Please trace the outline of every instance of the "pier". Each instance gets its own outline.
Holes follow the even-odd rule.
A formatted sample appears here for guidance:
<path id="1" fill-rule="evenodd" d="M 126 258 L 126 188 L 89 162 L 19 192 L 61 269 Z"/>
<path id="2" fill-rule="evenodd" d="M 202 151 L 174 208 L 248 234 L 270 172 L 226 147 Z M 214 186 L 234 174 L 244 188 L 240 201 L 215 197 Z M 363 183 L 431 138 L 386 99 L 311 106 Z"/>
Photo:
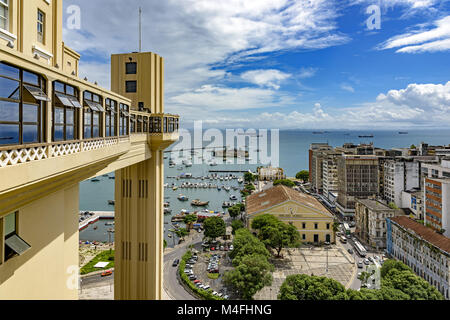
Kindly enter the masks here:
<path id="1" fill-rule="evenodd" d="M 82 215 L 87 212 L 93 214 L 91 217 L 79 222 L 79 231 L 83 230 L 89 226 L 91 224 L 93 224 L 100 220 L 108 219 L 109 220 L 114 219 L 115 215 L 115 211 L 80 211 L 79 214 Z"/>

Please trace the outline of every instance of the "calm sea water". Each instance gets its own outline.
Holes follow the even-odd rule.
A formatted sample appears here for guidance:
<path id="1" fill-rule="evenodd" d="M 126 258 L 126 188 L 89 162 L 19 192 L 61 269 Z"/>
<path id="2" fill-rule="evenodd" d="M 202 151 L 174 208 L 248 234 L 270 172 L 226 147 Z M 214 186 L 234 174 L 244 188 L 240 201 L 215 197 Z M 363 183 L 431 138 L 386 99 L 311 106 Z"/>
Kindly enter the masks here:
<path id="1" fill-rule="evenodd" d="M 431 145 L 450 145 L 450 129 L 448 130 L 419 130 L 409 131 L 408 134 L 401 135 L 396 131 L 331 131 L 320 134 L 313 134 L 312 130 L 303 130 L 281 131 L 279 142 L 279 159 L 280 165 L 285 171 L 288 176 L 294 176 L 299 170 L 308 170 L 308 151 L 311 143 L 327 142 L 333 146 L 341 146 L 345 143 L 352 143 L 356 144 L 373 142 L 376 147 L 385 148 L 399 148 L 408 147 L 413 144 L 417 146 L 423 141 Z M 171 215 L 165 215 L 165 236 L 169 245 L 173 245 L 177 239 L 166 237 L 172 227 L 170 221 L 171 216 L 177 214 L 183 209 L 192 211 L 204 209 L 192 207 L 189 203 L 196 198 L 204 201 L 210 201 L 208 209 L 215 211 L 223 211 L 222 206 L 223 201 L 229 201 L 230 195 L 236 195 L 240 200 L 240 192 L 232 190 L 228 192 L 215 189 L 179 189 L 175 191 L 170 188 L 165 188 L 165 201 L 170 202 Z M 180 164 L 173 168 L 169 168 L 169 156 L 167 152 L 165 162 L 165 183 L 180 186 L 182 182 L 187 181 L 195 183 L 204 182 L 221 185 L 238 186 L 237 180 L 228 181 L 184 179 L 177 180 L 169 177 L 178 176 L 184 173 L 190 173 L 194 176 L 204 176 L 209 175 L 209 170 L 237 170 L 241 171 L 256 170 L 259 164 L 224 164 L 216 166 L 209 166 L 208 164 L 194 165 L 188 168 L 184 166 L 179 170 Z M 99 182 L 84 181 L 80 185 L 80 210 L 101 211 L 114 211 L 114 206 L 108 205 L 108 200 L 114 199 L 114 180 L 101 176 Z M 105 222 L 99 222 L 97 231 L 91 226 L 80 233 L 80 239 L 85 240 L 108 241 L 106 229 L 101 226 Z M 180 202 L 177 198 L 180 193 L 190 198 L 188 202 Z M 359 138 L 358 135 L 370 135 L 374 134 L 374 138 Z M 192 163 L 195 159 L 199 155 L 192 155 Z M 227 173 L 217 173 L 222 176 Z M 232 173 L 241 176 L 242 174 Z M 209 143 L 204 143 L 205 147 Z M 270 138 L 268 142 L 270 147 Z"/>

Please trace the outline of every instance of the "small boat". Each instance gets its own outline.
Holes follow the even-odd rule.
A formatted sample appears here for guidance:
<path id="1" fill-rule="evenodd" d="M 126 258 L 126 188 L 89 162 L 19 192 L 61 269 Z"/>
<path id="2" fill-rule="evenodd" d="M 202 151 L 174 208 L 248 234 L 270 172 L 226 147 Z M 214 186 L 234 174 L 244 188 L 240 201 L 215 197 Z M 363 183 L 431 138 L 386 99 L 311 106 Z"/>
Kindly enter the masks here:
<path id="1" fill-rule="evenodd" d="M 104 174 L 103 177 L 109 177 L 109 175 L 108 174 Z"/>
<path id="2" fill-rule="evenodd" d="M 111 205 L 115 205 L 115 200 L 108 200 L 108 204 Z"/>
<path id="3" fill-rule="evenodd" d="M 241 178 L 239 178 L 238 181 L 239 184 L 241 184 L 245 181 Z"/>
<path id="4" fill-rule="evenodd" d="M 408 134 L 408 132 L 399 132 L 399 134 L 404 135 Z"/>
<path id="5" fill-rule="evenodd" d="M 198 199 L 196 199 L 192 201 L 191 204 L 191 205 L 196 206 L 207 206 L 209 203 L 209 201 L 201 201 Z"/>
<path id="6" fill-rule="evenodd" d="M 225 191 L 229 192 L 231 189 L 229 186 L 226 186 L 224 187 Z"/>
<path id="7" fill-rule="evenodd" d="M 230 198 L 230 200 L 234 201 L 238 200 L 236 196 L 235 195 L 231 195 Z"/>
<path id="8" fill-rule="evenodd" d="M 172 234 L 169 233 L 167 236 L 170 238 L 172 238 Z"/>
<path id="9" fill-rule="evenodd" d="M 114 222 L 109 222 L 105 223 L 105 226 L 113 226 L 114 224 Z"/>
<path id="10" fill-rule="evenodd" d="M 115 178 L 115 176 L 109 176 L 109 179 L 114 180 Z"/>
<path id="11" fill-rule="evenodd" d="M 179 188 L 176 186 L 175 186 L 171 189 L 174 191 L 175 191 Z"/>
<path id="12" fill-rule="evenodd" d="M 188 197 L 187 197 L 184 195 L 180 194 L 177 199 L 180 201 L 188 201 L 189 200 Z"/>
<path id="13" fill-rule="evenodd" d="M 375 136 L 373 135 L 359 135 L 359 138 L 372 138 Z"/>
<path id="14" fill-rule="evenodd" d="M 92 179 L 91 178 L 91 182 L 99 182 L 100 180 L 96 178 Z"/>
<path id="15" fill-rule="evenodd" d="M 166 208 L 170 206 L 170 202 L 165 202 L 164 205 L 165 209 Z"/>
<path id="16" fill-rule="evenodd" d="M 164 214 L 168 214 L 172 213 L 172 210 L 169 208 L 164 208 Z"/>
<path id="17" fill-rule="evenodd" d="M 93 229 L 96 230 L 99 228 L 96 226 L 94 226 Z"/>

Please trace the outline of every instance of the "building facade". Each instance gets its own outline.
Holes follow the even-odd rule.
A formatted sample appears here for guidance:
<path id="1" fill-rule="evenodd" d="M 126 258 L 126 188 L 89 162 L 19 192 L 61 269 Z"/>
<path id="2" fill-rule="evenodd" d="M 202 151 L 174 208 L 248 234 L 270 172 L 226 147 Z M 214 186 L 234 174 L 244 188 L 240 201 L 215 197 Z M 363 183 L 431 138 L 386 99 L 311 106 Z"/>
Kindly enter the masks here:
<path id="1" fill-rule="evenodd" d="M 384 191 L 383 195 L 385 200 L 389 203 L 395 203 L 398 207 L 402 207 L 402 192 L 406 190 L 411 190 L 420 187 L 420 164 L 412 158 L 396 158 L 384 161 Z"/>
<path id="2" fill-rule="evenodd" d="M 438 234 L 431 229 L 405 216 L 401 217 L 387 218 L 387 251 L 390 256 L 401 261 L 410 267 L 416 274 L 424 279 L 439 290 L 448 301 L 450 297 L 449 279 L 450 273 L 450 239 L 442 235 Z"/>
<path id="3" fill-rule="evenodd" d="M 386 218 L 390 218 L 397 215 L 396 210 L 389 207 L 377 200 L 367 199 L 357 199 L 355 205 L 355 216 L 356 228 L 355 232 L 362 241 L 374 248 L 386 248 Z"/>
<path id="4" fill-rule="evenodd" d="M 314 143 L 310 145 L 309 154 L 309 164 L 310 180 L 311 188 L 314 192 L 319 193 L 323 193 L 323 162 L 328 153 L 328 152 L 332 151 L 332 147 L 327 144 L 321 143 Z"/>
<path id="5" fill-rule="evenodd" d="M 424 224 L 439 232 L 444 231 L 443 234 L 450 238 L 450 179 L 425 178 L 424 203 Z"/>
<path id="6" fill-rule="evenodd" d="M 338 195 L 336 207 L 338 212 L 346 221 L 354 221 L 355 205 L 356 199 L 375 198 L 378 194 L 378 183 L 379 179 L 378 164 L 378 158 L 375 156 L 366 156 L 344 155 L 338 159 Z"/>
<path id="7" fill-rule="evenodd" d="M 286 177 L 282 168 L 277 168 L 269 166 L 270 167 L 260 167 L 257 169 L 258 179 L 261 181 L 272 181 L 279 180 L 287 178 Z"/>
<path id="8" fill-rule="evenodd" d="M 334 195 L 331 195 L 338 191 L 338 178 L 337 159 L 342 155 L 339 153 L 332 153 L 327 155 L 323 162 L 323 195 L 328 199 Z"/>
<path id="9" fill-rule="evenodd" d="M 275 216 L 283 222 L 295 226 L 299 233 L 301 241 L 307 243 L 335 243 L 335 236 L 333 228 L 334 220 L 333 216 L 313 197 L 281 185 L 250 195 L 246 200 L 247 226 L 249 229 L 253 220 L 257 217 L 264 214 L 270 214 Z"/>
<path id="10" fill-rule="evenodd" d="M 160 299 L 162 294 L 163 208 L 163 168 L 161 151 L 178 139 L 179 116 L 164 114 L 162 58 L 153 54 L 153 59 L 159 66 L 159 70 L 138 65 L 136 76 L 143 81 L 137 89 L 158 88 L 149 94 L 135 97 L 118 88 L 108 90 L 78 77 L 78 61 L 81 56 L 62 42 L 63 0 L 1 0 L 0 22 L 0 176 L 9 178 L 0 180 L 0 299 L 77 299 L 79 264 L 78 244 L 79 182 L 100 175 L 115 172 L 116 250 L 115 294 L 117 299 Z M 149 110 L 139 109 L 140 98 L 144 101 Z M 112 74 L 113 84 L 121 71 Z M 149 80 L 143 74 L 150 74 L 153 79 Z M 135 59 L 146 54 L 136 54 Z M 131 90 L 132 84 L 125 84 Z"/>

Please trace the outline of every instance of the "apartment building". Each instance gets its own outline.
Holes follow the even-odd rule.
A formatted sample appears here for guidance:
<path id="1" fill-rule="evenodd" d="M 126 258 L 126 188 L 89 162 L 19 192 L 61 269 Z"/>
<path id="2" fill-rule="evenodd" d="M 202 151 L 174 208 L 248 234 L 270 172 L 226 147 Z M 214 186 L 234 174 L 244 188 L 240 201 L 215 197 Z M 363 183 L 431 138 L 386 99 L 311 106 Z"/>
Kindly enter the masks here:
<path id="1" fill-rule="evenodd" d="M 319 143 L 314 143 L 310 145 L 309 154 L 309 168 L 311 189 L 317 193 L 323 193 L 323 162 L 329 152 L 331 152 L 333 148 L 327 144 Z"/>
<path id="2" fill-rule="evenodd" d="M 400 214 L 400 212 L 387 206 L 386 204 L 378 200 L 366 199 L 357 199 L 355 203 L 355 219 L 356 227 L 355 232 L 360 240 L 376 249 L 386 248 L 386 218 L 391 218 Z"/>
<path id="3" fill-rule="evenodd" d="M 112 65 L 113 91 L 78 77 L 78 61 L 81 56 L 62 42 L 63 18 L 63 0 L 0 0 L 0 176 L 6 178 L 0 179 L 0 299 L 78 299 L 79 236 L 78 231 L 79 197 L 79 182 L 93 177 L 115 172 L 115 217 L 116 221 L 115 299 L 162 299 L 163 239 L 163 149 L 178 140 L 179 116 L 164 113 L 163 87 L 163 58 L 153 53 L 126 54 Z M 125 75 L 125 69 L 130 70 L 124 61 L 136 63 L 135 74 Z M 126 83 L 125 77 L 136 77 L 137 87 Z M 142 101 L 146 108 L 139 108 Z"/>
<path id="4" fill-rule="evenodd" d="M 415 219 L 422 220 L 424 219 L 424 207 L 423 202 L 424 194 L 423 190 L 421 190 L 417 188 L 417 189 L 402 191 L 402 204 L 401 208 L 403 209 L 407 209 L 414 215 Z"/>
<path id="5" fill-rule="evenodd" d="M 402 192 L 405 190 L 410 190 L 420 187 L 420 163 L 413 158 L 407 158 L 403 157 L 401 158 L 397 158 L 384 161 L 384 174 L 383 193 L 382 195 L 388 203 L 395 203 L 398 207 L 402 207 Z"/>
<path id="6" fill-rule="evenodd" d="M 330 195 L 331 197 L 338 191 L 338 180 L 337 159 L 342 155 L 339 153 L 330 153 L 324 158 L 323 163 L 323 194 L 326 198 L 330 200 Z"/>
<path id="7" fill-rule="evenodd" d="M 338 196 L 336 206 L 338 212 L 345 220 L 352 221 L 354 220 L 355 208 L 355 203 L 356 199 L 375 198 L 378 194 L 379 173 L 378 162 L 378 157 L 372 156 L 342 155 L 338 160 Z"/>
<path id="8" fill-rule="evenodd" d="M 282 168 L 277 168 L 269 166 L 267 167 L 260 167 L 257 169 L 258 179 L 261 181 L 272 181 L 284 179 L 286 178 L 286 174 L 285 176 L 284 171 Z"/>
<path id="9" fill-rule="evenodd" d="M 450 297 L 449 279 L 450 273 L 450 239 L 415 221 L 405 216 L 400 216 L 387 219 L 387 251 L 390 256 L 401 261 L 410 267 L 416 274 L 424 279 L 439 290 L 448 301 Z"/>
<path id="10" fill-rule="evenodd" d="M 450 179 L 425 178 L 424 203 L 424 224 L 439 232 L 444 231 L 443 234 L 448 237 L 450 237 Z"/>

